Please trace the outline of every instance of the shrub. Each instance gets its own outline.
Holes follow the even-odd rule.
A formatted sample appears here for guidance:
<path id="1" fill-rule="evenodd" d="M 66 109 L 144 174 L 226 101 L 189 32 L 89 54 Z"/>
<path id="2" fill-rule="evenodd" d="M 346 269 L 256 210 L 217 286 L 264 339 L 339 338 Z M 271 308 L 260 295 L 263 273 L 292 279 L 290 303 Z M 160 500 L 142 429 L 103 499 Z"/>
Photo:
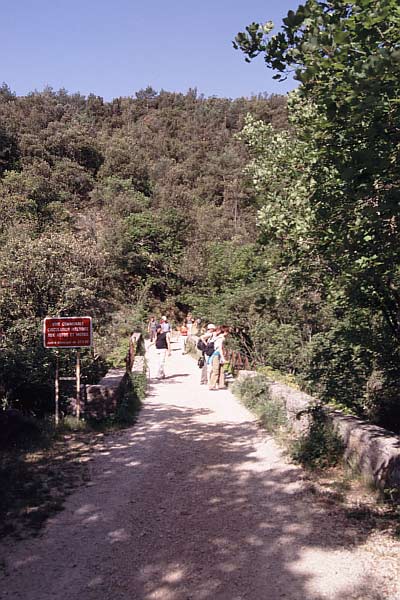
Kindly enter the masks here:
<path id="1" fill-rule="evenodd" d="M 287 422 L 285 407 L 283 401 L 271 397 L 269 390 L 269 384 L 265 377 L 257 375 L 257 376 L 247 378 L 234 384 L 233 391 L 239 398 L 246 407 L 257 415 L 263 427 L 270 433 L 274 432 L 286 426 Z"/>
<path id="2" fill-rule="evenodd" d="M 7 409 L 5 410 L 0 410 L 0 450 L 15 449 L 27 451 L 37 448 L 46 447 L 50 445 L 54 434 L 54 427 L 52 421 L 44 419 L 39 420 L 29 415 L 25 415 L 18 410 L 14 409 Z"/>
<path id="3" fill-rule="evenodd" d="M 189 337 L 186 343 L 185 350 L 187 355 L 188 354 L 189 354 L 194 357 L 197 358 L 202 354 L 200 352 L 197 348 L 196 343 L 193 339 Z"/>
<path id="4" fill-rule="evenodd" d="M 305 368 L 303 375 L 307 391 L 318 395 L 321 400 L 325 402 L 336 400 L 355 411 L 358 416 L 363 416 L 365 408 L 365 392 L 368 378 L 372 365 L 372 356 L 361 339 L 361 332 L 353 330 L 347 323 L 341 322 L 329 331 L 316 334 L 308 346 L 308 363 Z"/>
<path id="5" fill-rule="evenodd" d="M 322 405 L 318 403 L 297 414 L 298 418 L 304 414 L 308 414 L 310 418 L 310 422 L 308 432 L 292 443 L 291 456 L 294 461 L 309 469 L 321 469 L 336 465 L 343 456 L 344 446 L 342 441 L 332 425 Z"/>
<path id="6" fill-rule="evenodd" d="M 64 433 L 69 432 L 83 432 L 88 430 L 88 426 L 85 420 L 77 418 L 71 415 L 66 415 L 62 419 L 58 428 L 58 432 Z"/>
<path id="7" fill-rule="evenodd" d="M 120 425 L 130 425 L 134 423 L 143 400 L 145 396 L 147 382 L 145 373 L 135 373 L 128 376 L 126 385 L 119 402 L 115 416 L 115 422 Z"/>
<path id="8" fill-rule="evenodd" d="M 258 363 L 264 364 L 268 363 L 273 369 L 288 373 L 296 373 L 299 369 L 301 365 L 302 339 L 301 332 L 298 326 L 290 324 L 281 324 L 276 321 L 266 321 L 264 318 L 252 321 L 249 332 L 252 341 L 254 357 Z"/>
<path id="9" fill-rule="evenodd" d="M 129 337 L 125 337 L 120 340 L 118 345 L 113 348 L 112 352 L 107 356 L 107 360 L 110 366 L 114 368 L 124 368 L 126 365 L 127 356 L 129 347 Z"/>

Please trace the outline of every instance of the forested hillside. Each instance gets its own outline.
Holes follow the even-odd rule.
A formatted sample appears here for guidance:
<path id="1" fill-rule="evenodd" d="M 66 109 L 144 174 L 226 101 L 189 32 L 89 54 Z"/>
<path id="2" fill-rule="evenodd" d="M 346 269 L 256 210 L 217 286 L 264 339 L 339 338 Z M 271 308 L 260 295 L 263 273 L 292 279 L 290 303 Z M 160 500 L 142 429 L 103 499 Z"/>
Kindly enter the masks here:
<path id="1" fill-rule="evenodd" d="M 244 144 L 237 137 L 248 113 L 279 130 L 287 127 L 286 99 L 279 96 L 232 100 L 198 97 L 195 90 L 182 94 L 141 90 L 133 97 L 104 102 L 102 98 L 49 90 L 17 98 L 4 83 L 0 91 L 0 209 L 2 213 L 0 259 L 0 318 L 1 334 L 0 379 L 3 402 L 42 414 L 51 406 L 55 353 L 42 347 L 41 327 L 44 316 L 87 314 L 94 318 L 95 352 L 84 355 L 84 372 L 92 379 L 105 367 L 104 357 L 114 344 L 115 323 L 126 323 L 126 329 L 142 326 L 148 312 L 158 308 L 178 318 L 191 309 L 203 317 L 245 325 L 254 278 L 264 267 L 255 232 L 257 197 L 242 172 L 249 157 Z M 61 359 L 66 373 L 73 354 L 64 350 Z"/>
<path id="2" fill-rule="evenodd" d="M 260 366 L 267 366 L 294 377 L 304 389 L 397 432 L 400 428 L 400 237 L 399 233 L 400 181 L 400 51 L 398 37 L 400 14 L 397 0 L 356 0 L 352 2 L 310 2 L 289 13 L 279 34 L 270 36 L 271 24 L 253 24 L 236 37 L 236 44 L 251 60 L 260 53 L 279 79 L 294 71 L 300 87 L 287 98 L 276 96 L 234 100 L 199 97 L 194 89 L 185 94 L 141 90 L 132 97 L 105 102 L 102 98 L 49 90 L 17 98 L 5 84 L 0 90 L 0 207 L 1 211 L 0 280 L 0 324 L 1 330 L 0 389 L 4 404 L 24 405 L 39 414 L 50 404 L 54 355 L 42 348 L 41 323 L 44 316 L 86 314 L 94 317 L 96 336 L 95 354 L 86 353 L 84 369 L 91 378 L 104 368 L 104 358 L 113 344 L 116 324 L 126 322 L 127 331 L 142 324 L 150 311 L 164 311 L 177 320 L 190 310 L 199 317 L 231 325 L 237 333 L 230 340 Z"/>

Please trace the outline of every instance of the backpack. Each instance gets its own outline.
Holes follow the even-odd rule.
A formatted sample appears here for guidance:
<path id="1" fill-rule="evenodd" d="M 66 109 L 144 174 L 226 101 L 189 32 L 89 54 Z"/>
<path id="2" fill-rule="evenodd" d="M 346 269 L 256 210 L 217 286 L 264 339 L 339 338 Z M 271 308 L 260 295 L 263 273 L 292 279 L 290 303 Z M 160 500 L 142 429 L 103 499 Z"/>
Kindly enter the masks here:
<path id="1" fill-rule="evenodd" d="M 204 352 L 207 356 L 211 356 L 214 352 L 215 350 L 215 346 L 213 341 L 209 341 L 205 346 Z"/>
<path id="2" fill-rule="evenodd" d="M 205 352 L 206 346 L 205 342 L 203 340 L 199 339 L 197 343 L 197 349 L 201 351 L 201 352 Z"/>

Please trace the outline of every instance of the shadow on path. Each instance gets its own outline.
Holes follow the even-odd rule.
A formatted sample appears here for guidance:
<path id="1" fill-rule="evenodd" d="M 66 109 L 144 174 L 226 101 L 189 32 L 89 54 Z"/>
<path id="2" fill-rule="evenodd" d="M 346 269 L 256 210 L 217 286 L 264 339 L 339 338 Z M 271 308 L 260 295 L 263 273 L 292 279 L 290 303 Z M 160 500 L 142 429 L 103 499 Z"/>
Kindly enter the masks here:
<path id="1" fill-rule="evenodd" d="M 379 582 L 370 579 L 355 551 L 366 539 L 336 507 L 331 510 L 317 501 L 302 483 L 300 468 L 283 463 L 272 441 L 262 435 L 253 420 L 237 422 L 213 420 L 213 405 L 194 407 L 156 401 L 152 385 L 152 401 L 145 407 L 136 428 L 106 439 L 91 498 L 75 495 L 75 506 L 54 529 L 52 535 L 23 560 L 9 564 L 9 585 L 4 598 L 75 600 L 209 600 L 324 600 L 383 600 Z M 25 596 L 16 579 L 22 569 L 31 579 Z M 49 577 L 55 555 L 61 568 Z"/>
<path id="2" fill-rule="evenodd" d="M 118 532 L 108 532 L 110 552 L 117 553 L 123 565 L 124 579 L 109 572 L 106 576 L 112 583 L 116 598 L 133 598 L 175 600 L 186 598 L 274 600 L 279 598 L 312 600 L 352 598 L 382 600 L 383 596 L 374 588 L 375 583 L 362 574 L 362 565 L 351 564 L 351 552 L 363 539 L 344 518 L 337 522 L 337 511 L 321 506 L 299 481 L 300 469 L 278 463 L 268 465 L 258 454 L 253 440 L 259 436 L 254 422 L 213 424 L 200 422 L 202 417 L 209 417 L 211 410 L 202 408 L 196 409 L 154 404 L 147 416 L 143 443 L 159 449 L 133 466 L 142 473 L 140 491 L 131 499 L 132 513 L 123 529 Z M 100 593 L 104 578 L 96 584 L 95 580 L 88 582 L 90 588 Z M 120 464 L 132 465 L 132 456 L 129 452 Z M 348 548 L 348 553 L 339 558 L 334 554 Z"/>

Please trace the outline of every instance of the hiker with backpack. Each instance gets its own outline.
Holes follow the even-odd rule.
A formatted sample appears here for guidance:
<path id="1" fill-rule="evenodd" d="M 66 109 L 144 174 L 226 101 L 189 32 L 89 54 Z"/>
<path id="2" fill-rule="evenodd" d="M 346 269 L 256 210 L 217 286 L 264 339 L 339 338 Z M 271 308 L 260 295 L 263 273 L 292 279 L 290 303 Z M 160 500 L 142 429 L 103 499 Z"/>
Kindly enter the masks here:
<path id="1" fill-rule="evenodd" d="M 208 385 L 210 390 L 212 391 L 225 388 L 225 378 L 223 366 L 227 361 L 227 358 L 225 352 L 225 340 L 230 331 L 228 326 L 221 326 L 218 331 L 218 335 L 213 339 L 214 351 L 207 360 L 209 372 Z"/>
<path id="2" fill-rule="evenodd" d="M 214 344 L 214 340 L 217 336 L 217 328 L 213 323 L 209 323 L 207 327 L 206 333 L 202 335 L 199 339 L 197 343 L 197 348 L 202 352 L 202 356 L 199 359 L 199 363 L 198 363 L 201 368 L 201 375 L 200 384 L 208 384 L 208 370 L 207 359 L 215 351 Z"/>

